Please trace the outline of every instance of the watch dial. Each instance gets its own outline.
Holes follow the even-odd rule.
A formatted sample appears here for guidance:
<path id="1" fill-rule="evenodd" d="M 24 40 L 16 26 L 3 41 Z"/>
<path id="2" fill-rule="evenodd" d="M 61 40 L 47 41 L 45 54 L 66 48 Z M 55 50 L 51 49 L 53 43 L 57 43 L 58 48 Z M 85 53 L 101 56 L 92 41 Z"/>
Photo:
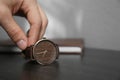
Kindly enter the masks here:
<path id="1" fill-rule="evenodd" d="M 43 65 L 50 64 L 55 61 L 58 54 L 58 47 L 52 42 L 48 40 L 40 40 L 42 41 L 38 41 L 35 45 L 33 49 L 33 56 L 37 62 Z"/>

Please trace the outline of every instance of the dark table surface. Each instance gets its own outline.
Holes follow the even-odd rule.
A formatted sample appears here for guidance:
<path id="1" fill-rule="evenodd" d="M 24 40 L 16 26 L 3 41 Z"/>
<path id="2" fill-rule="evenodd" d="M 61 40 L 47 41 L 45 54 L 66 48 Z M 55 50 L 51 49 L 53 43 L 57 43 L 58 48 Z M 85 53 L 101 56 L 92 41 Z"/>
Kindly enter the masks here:
<path id="1" fill-rule="evenodd" d="M 85 49 L 84 56 L 82 57 L 79 55 L 60 55 L 58 61 L 57 61 L 50 65 L 46 66 L 42 66 L 38 64 L 35 62 L 30 62 L 24 59 L 23 58 L 20 54 L 21 53 L 10 52 L 4 53 L 6 52 L 0 52 L 0 80 L 120 80 L 120 51 L 103 50 L 93 49 Z"/>

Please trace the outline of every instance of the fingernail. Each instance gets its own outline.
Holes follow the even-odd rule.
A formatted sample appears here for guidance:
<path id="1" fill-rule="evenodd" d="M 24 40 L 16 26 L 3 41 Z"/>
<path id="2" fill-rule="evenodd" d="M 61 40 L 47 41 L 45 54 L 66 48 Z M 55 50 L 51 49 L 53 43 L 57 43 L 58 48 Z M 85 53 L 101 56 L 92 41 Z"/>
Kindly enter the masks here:
<path id="1" fill-rule="evenodd" d="M 21 49 L 24 50 L 25 49 L 27 45 L 26 41 L 22 40 L 21 40 L 17 42 L 17 46 Z"/>

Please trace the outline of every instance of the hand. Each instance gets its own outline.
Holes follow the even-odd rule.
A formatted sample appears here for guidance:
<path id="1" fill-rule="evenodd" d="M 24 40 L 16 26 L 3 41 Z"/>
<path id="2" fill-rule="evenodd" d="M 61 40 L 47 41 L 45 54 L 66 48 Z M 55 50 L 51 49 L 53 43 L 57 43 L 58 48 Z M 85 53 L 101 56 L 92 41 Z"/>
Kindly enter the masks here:
<path id="1" fill-rule="evenodd" d="M 47 24 L 48 23 L 47 18 L 40 6 L 38 4 L 36 0 L 0 0 L 0 24 L 3 28 L 8 34 L 9 36 L 18 47 L 23 50 L 27 47 L 34 44 L 38 39 L 42 38 L 42 37 L 44 34 Z M 20 27 L 15 21 L 13 18 L 13 14 L 14 15 L 17 13 L 23 13 L 26 18 L 28 21 L 30 25 L 30 29 L 27 36 L 25 34 Z"/>

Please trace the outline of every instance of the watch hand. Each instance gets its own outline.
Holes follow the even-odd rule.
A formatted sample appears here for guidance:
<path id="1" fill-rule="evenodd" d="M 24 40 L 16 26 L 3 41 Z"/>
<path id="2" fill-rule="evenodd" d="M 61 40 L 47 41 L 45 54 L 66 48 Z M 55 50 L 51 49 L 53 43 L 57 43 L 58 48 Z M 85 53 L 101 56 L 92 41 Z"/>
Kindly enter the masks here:
<path id="1" fill-rule="evenodd" d="M 43 54 L 42 57 L 44 57 L 48 51 L 46 50 L 44 50 L 44 51 L 36 53 L 36 54 L 40 55 L 38 54 Z"/>

